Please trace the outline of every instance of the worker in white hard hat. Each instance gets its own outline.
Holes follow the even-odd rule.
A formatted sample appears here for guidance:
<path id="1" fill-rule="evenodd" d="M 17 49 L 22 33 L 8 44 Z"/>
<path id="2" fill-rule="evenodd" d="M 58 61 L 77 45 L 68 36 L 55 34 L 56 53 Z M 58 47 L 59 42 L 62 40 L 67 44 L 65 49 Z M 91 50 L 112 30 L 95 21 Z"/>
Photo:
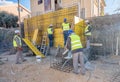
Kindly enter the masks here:
<path id="1" fill-rule="evenodd" d="M 48 34 L 49 42 L 49 47 L 53 47 L 53 39 L 54 41 L 53 33 L 53 26 L 54 25 L 50 24 L 47 30 Z"/>
<path id="2" fill-rule="evenodd" d="M 86 25 L 84 34 L 86 37 L 87 43 L 86 44 L 86 48 L 89 49 L 90 47 L 90 39 L 92 28 L 92 27 L 89 20 L 87 20 L 85 21 Z"/>
<path id="3" fill-rule="evenodd" d="M 20 57 L 23 62 L 26 61 L 23 57 L 22 52 L 23 48 L 22 50 L 22 44 L 20 35 L 20 31 L 19 30 L 15 30 L 15 34 L 13 40 L 13 46 L 16 50 L 17 51 L 16 56 L 16 64 L 21 64 L 21 62 L 19 61 Z"/>

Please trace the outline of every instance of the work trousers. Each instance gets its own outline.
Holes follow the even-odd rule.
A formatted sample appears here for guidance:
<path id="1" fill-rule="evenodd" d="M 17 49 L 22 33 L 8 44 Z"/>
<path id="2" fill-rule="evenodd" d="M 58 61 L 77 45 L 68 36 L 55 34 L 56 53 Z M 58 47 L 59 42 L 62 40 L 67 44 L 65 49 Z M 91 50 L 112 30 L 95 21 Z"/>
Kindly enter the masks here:
<path id="1" fill-rule="evenodd" d="M 84 61 L 84 57 L 83 52 L 77 52 L 79 53 L 74 53 L 73 56 L 73 62 L 74 72 L 77 73 L 78 73 L 78 64 L 80 61 L 81 70 L 79 71 L 83 74 L 85 74 L 85 70 Z"/>
<path id="2" fill-rule="evenodd" d="M 24 59 L 22 54 L 22 50 L 18 49 L 17 48 L 16 57 L 16 63 L 20 62 L 19 58 L 20 59 L 23 61 L 24 61 Z"/>
<path id="3" fill-rule="evenodd" d="M 63 32 L 64 36 L 64 45 L 66 45 L 66 43 L 68 36 L 68 31 L 65 31 Z"/>
<path id="4" fill-rule="evenodd" d="M 90 36 L 86 36 L 87 39 L 86 44 L 86 48 L 89 49 L 90 47 Z"/>
<path id="5" fill-rule="evenodd" d="M 49 47 L 53 47 L 53 34 L 49 34 L 48 36 L 49 40 Z"/>

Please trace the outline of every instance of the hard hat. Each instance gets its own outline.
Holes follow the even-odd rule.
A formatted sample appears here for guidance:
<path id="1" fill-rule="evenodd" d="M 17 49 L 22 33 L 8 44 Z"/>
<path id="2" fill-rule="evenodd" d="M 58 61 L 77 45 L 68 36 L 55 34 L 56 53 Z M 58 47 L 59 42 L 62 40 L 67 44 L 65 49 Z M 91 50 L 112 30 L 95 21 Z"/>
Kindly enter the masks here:
<path id="1" fill-rule="evenodd" d="M 89 23 L 89 20 L 85 20 L 86 23 Z"/>
<path id="2" fill-rule="evenodd" d="M 54 25 L 50 24 L 49 27 L 50 25 L 50 27 Z"/>
<path id="3" fill-rule="evenodd" d="M 73 30 L 69 30 L 68 33 L 69 35 L 75 32 Z"/>
<path id="4" fill-rule="evenodd" d="M 20 31 L 19 30 L 15 30 L 15 33 L 20 33 Z"/>
<path id="5" fill-rule="evenodd" d="M 64 18 L 64 22 L 68 21 L 66 20 L 68 19 Z"/>

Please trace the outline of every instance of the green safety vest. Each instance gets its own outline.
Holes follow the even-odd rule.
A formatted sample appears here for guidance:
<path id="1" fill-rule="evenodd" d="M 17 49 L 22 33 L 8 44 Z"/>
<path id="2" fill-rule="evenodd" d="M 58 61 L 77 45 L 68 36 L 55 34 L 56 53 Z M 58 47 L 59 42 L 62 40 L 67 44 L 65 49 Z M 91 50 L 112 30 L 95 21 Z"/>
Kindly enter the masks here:
<path id="1" fill-rule="evenodd" d="M 68 23 L 62 23 L 63 29 L 63 31 L 69 30 L 70 28 L 70 24 Z"/>
<path id="2" fill-rule="evenodd" d="M 69 36 L 71 40 L 71 48 L 72 46 L 71 50 L 75 50 L 78 49 L 83 48 L 82 44 L 80 40 L 80 37 L 79 36 L 75 34 L 72 34 Z"/>
<path id="3" fill-rule="evenodd" d="M 89 26 L 90 25 L 86 26 L 85 31 L 85 35 L 87 36 L 91 36 L 91 32 L 88 32 L 89 30 L 88 31 Z M 87 31 L 88 33 L 86 33 Z"/>
<path id="4" fill-rule="evenodd" d="M 47 28 L 48 34 L 53 34 L 52 28 L 48 28 L 48 30 Z"/>
<path id="5" fill-rule="evenodd" d="M 18 35 L 15 35 L 13 39 L 13 45 L 14 47 L 18 47 L 17 43 L 15 39 L 17 38 L 19 41 L 20 42 L 19 45 L 22 46 L 21 39 Z"/>

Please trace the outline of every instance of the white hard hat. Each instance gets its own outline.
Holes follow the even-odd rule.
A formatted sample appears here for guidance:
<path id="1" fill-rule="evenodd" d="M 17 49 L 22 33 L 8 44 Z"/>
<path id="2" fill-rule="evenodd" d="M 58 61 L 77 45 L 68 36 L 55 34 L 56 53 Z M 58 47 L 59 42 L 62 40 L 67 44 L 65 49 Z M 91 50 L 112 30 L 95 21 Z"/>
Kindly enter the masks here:
<path id="1" fill-rule="evenodd" d="M 89 20 L 85 20 L 86 23 L 89 23 Z"/>
<path id="2" fill-rule="evenodd" d="M 53 26 L 51 23 L 49 26 Z"/>
<path id="3" fill-rule="evenodd" d="M 19 30 L 15 30 L 15 33 L 20 33 L 20 31 Z"/>

